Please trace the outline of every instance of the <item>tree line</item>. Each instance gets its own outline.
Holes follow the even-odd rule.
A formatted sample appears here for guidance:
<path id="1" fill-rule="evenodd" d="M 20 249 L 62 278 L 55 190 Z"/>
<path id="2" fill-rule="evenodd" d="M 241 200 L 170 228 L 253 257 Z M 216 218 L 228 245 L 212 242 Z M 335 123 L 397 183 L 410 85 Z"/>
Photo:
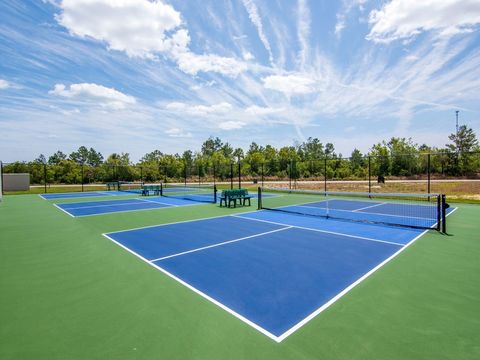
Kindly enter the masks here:
<path id="1" fill-rule="evenodd" d="M 59 183 L 70 184 L 104 182 L 117 180 L 132 181 L 189 181 L 198 180 L 211 181 L 214 177 L 219 180 L 225 180 L 232 176 L 237 177 L 240 170 L 242 176 L 251 178 L 282 179 L 313 179 L 326 177 L 330 179 L 364 179 L 369 176 L 414 177 L 429 173 L 442 176 L 480 176 L 480 146 L 474 131 L 463 124 L 458 132 L 448 136 L 449 143 L 440 148 L 415 143 L 409 138 L 393 137 L 389 140 L 374 144 L 366 154 L 357 149 L 353 150 L 349 157 L 343 157 L 341 153 L 337 153 L 333 143 L 324 144 L 317 138 L 309 138 L 304 142 L 278 148 L 268 145 L 263 146 L 252 142 L 247 150 L 236 148 L 216 137 L 208 138 L 197 151 L 187 150 L 180 154 L 169 154 L 156 150 L 146 154 L 136 163 L 132 162 L 128 153 L 113 153 L 106 158 L 99 152 L 94 149 L 81 146 L 75 151 L 68 155 L 59 150 L 48 157 L 42 154 L 31 162 L 17 162 L 4 165 L 3 169 L 5 173 L 29 172 L 33 183 Z"/>

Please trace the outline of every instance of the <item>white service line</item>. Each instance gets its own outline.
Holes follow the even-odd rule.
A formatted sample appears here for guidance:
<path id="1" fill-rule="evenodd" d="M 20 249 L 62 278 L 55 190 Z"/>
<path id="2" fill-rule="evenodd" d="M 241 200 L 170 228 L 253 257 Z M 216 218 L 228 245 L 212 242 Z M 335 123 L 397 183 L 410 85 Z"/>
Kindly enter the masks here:
<path id="1" fill-rule="evenodd" d="M 293 226 L 285 226 L 287 227 L 266 232 L 255 234 L 253 235 L 240 238 L 219 243 L 199 248 L 179 253 L 163 257 L 150 260 L 150 262 L 154 262 L 163 260 L 183 255 L 200 251 L 224 245 L 241 241 L 269 234 L 286 230 L 293 228 Z"/>
<path id="2" fill-rule="evenodd" d="M 94 205 L 85 206 L 73 207 L 66 208 L 66 210 L 83 209 L 97 208 L 106 207 L 124 206 L 131 205 L 141 205 L 138 203 L 133 202 L 126 203 L 122 203 L 120 199 L 119 203 L 114 204 Z M 70 204 L 68 203 L 61 203 L 61 205 L 66 204 Z M 81 202 L 77 203 L 79 204 L 79 205 L 83 203 Z M 135 199 L 130 199 L 133 200 L 137 200 Z M 103 201 L 98 201 L 101 202 Z"/>
<path id="3" fill-rule="evenodd" d="M 105 237 L 111 241 L 145 262 L 163 273 L 174 280 L 206 299 L 239 319 L 273 340 L 277 342 L 281 341 L 278 337 L 250 320 L 231 309 L 222 303 L 216 300 L 193 286 L 159 266 L 143 257 L 127 247 L 120 243 L 115 240 L 106 234 L 101 234 Z"/>
<path id="4" fill-rule="evenodd" d="M 139 198 L 135 199 L 138 200 L 146 202 L 158 204 L 167 205 L 174 207 L 179 207 L 180 205 L 171 204 L 163 202 L 150 200 Z"/>
<path id="5" fill-rule="evenodd" d="M 370 208 L 376 207 L 381 205 L 388 204 L 386 203 L 377 203 L 379 204 L 372 205 L 357 209 L 351 211 L 354 212 L 355 212 L 363 210 Z"/>
<path id="6" fill-rule="evenodd" d="M 376 239 L 360 236 L 351 235 L 347 234 L 329 231 L 299 226 L 286 224 L 272 221 L 252 218 L 244 217 L 240 215 L 230 215 L 234 217 L 268 223 L 274 224 L 282 226 L 291 226 L 295 228 L 312 231 L 331 234 L 358 239 L 370 241 L 390 244 L 398 246 L 402 246 L 404 245 L 394 242 L 384 240 Z"/>

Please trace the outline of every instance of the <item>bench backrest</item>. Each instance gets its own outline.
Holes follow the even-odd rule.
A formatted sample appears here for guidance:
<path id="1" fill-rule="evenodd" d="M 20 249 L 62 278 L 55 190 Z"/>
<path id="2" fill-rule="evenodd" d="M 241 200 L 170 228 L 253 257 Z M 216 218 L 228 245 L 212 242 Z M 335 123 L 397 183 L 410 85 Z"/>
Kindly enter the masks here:
<path id="1" fill-rule="evenodd" d="M 248 196 L 248 190 L 244 189 L 233 189 L 231 190 L 222 190 L 221 197 L 241 197 Z"/>

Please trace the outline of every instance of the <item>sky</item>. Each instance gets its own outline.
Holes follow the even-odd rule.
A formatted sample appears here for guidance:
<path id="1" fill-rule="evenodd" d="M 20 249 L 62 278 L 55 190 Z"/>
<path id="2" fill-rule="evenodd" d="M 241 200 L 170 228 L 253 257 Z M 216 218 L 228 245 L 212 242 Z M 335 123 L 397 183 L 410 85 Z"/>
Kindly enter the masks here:
<path id="1" fill-rule="evenodd" d="M 375 143 L 393 136 L 411 138 L 416 143 L 442 147 L 455 129 L 455 110 L 459 111 L 459 122 L 473 128 L 480 137 L 480 0 L 340 0 L 63 0 L 1 0 L 0 8 L 0 161 L 34 160 L 41 152 L 47 156 L 59 149 L 68 154 L 81 146 L 93 147 L 104 155 L 126 152 L 135 162 L 146 153 L 157 149 L 165 153 L 180 153 L 188 149 L 197 150 L 209 136 L 218 137 L 234 146 L 247 149 L 252 140 L 262 145 L 287 146 L 314 137 L 333 143 L 338 153 L 348 156 L 355 147 L 365 152 Z"/>

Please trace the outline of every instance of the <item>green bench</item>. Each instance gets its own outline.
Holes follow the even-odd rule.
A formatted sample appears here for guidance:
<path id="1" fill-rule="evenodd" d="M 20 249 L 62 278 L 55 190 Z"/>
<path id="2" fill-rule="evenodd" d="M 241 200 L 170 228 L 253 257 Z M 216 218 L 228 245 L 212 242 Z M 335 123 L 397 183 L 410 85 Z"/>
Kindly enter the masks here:
<path id="1" fill-rule="evenodd" d="M 248 201 L 248 206 L 251 206 L 251 197 L 248 193 L 248 189 L 233 189 L 231 190 L 222 190 L 220 200 L 220 208 L 224 202 L 226 208 L 227 207 L 231 207 L 232 202 L 234 207 L 236 207 L 237 203 L 237 199 L 239 202 L 239 204 L 245 206 L 247 199 Z"/>
<path id="2" fill-rule="evenodd" d="M 154 195 L 160 195 L 160 185 L 146 185 L 142 186 L 142 196 L 149 196 L 151 191 Z"/>

